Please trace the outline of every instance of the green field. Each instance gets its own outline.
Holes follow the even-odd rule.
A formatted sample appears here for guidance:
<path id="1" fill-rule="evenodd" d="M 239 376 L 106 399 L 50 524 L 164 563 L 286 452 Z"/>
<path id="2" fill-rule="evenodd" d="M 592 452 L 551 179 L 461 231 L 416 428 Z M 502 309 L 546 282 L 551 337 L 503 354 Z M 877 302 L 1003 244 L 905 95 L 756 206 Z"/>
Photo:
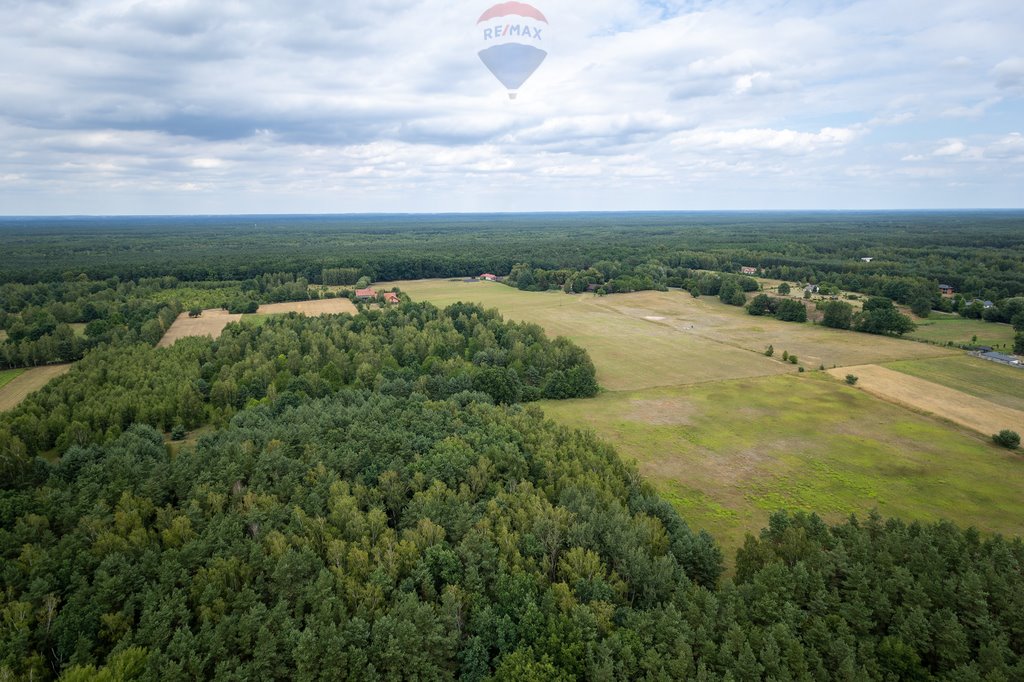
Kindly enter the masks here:
<path id="1" fill-rule="evenodd" d="M 597 366 L 599 383 L 608 390 L 631 390 L 662 386 L 674 386 L 741 378 L 796 373 L 798 367 L 780 361 L 784 350 L 797 355 L 807 368 L 855 365 L 947 355 L 950 351 L 934 346 L 749 316 L 743 309 L 723 304 L 715 297 L 695 299 L 682 291 L 650 292 L 602 297 L 591 295 L 572 296 L 559 292 L 527 293 L 496 283 L 464 283 L 460 281 L 431 280 L 399 283 L 400 288 L 417 300 L 425 300 L 443 306 L 459 301 L 474 302 L 498 309 L 505 317 L 538 323 L 550 334 L 568 337 L 587 349 Z M 766 358 L 762 352 L 770 343 L 777 351 L 776 358 Z"/>
<path id="2" fill-rule="evenodd" d="M 26 371 L 23 369 L 14 369 L 10 370 L 0 370 L 0 388 L 1 388 Z"/>
<path id="3" fill-rule="evenodd" d="M 887 368 L 936 383 L 1015 409 L 1024 410 L 1024 369 L 1018 369 L 965 355 L 951 357 L 914 361 L 903 361 L 886 364 Z"/>
<path id="4" fill-rule="evenodd" d="M 742 544 L 744 537 L 765 525 L 771 511 L 782 509 L 815 511 L 832 520 L 877 509 L 883 514 L 923 520 L 954 518 L 961 524 L 1019 536 L 1024 530 L 1024 457 L 996 448 L 978 435 L 874 398 L 815 371 L 801 376 L 770 377 L 646 391 L 605 393 L 595 399 L 543 403 L 547 415 L 564 424 L 590 428 L 617 447 L 625 457 L 637 460 L 643 474 L 674 503 L 692 527 L 709 530 L 729 553 Z"/>
<path id="5" fill-rule="evenodd" d="M 1013 347 L 1015 332 L 1010 325 L 993 323 L 963 318 L 955 315 L 944 315 L 940 313 L 934 313 L 929 318 L 915 321 L 919 328 L 909 336 L 914 339 L 940 344 L 969 345 L 973 344 L 1011 349 Z"/>
<path id="6" fill-rule="evenodd" d="M 631 458 L 694 527 L 712 532 L 730 555 L 749 533 L 764 526 L 771 511 L 783 508 L 816 511 L 834 520 L 873 509 L 910 519 L 952 518 L 988 531 L 1024 533 L 1024 458 L 999 450 L 974 433 L 850 388 L 815 370 L 821 365 L 839 367 L 874 364 L 932 374 L 923 378 L 935 380 L 939 370 L 959 378 L 956 388 L 1005 404 L 1021 399 L 1022 384 L 999 367 L 938 346 L 753 317 L 712 297 L 694 298 L 682 291 L 604 296 L 522 292 L 500 284 L 432 280 L 399 283 L 412 298 L 443 306 L 461 300 L 496 308 L 508 318 L 539 323 L 550 334 L 568 336 L 591 353 L 603 391 L 597 399 L 543 403 L 548 416 L 565 425 L 592 429 Z M 783 350 L 798 355 L 809 373 L 780 361 Z M 778 351 L 771 360 L 761 352 L 770 343 Z M 960 320 L 996 332 L 998 325 Z"/>

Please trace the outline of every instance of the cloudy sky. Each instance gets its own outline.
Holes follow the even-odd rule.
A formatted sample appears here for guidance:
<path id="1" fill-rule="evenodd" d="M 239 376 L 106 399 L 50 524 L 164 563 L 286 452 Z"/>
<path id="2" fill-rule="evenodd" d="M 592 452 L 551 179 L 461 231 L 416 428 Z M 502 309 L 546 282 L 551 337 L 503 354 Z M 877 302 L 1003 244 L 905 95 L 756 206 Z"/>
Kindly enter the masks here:
<path id="1" fill-rule="evenodd" d="M 535 0 L 549 22 L 545 42 L 549 57 L 513 101 L 479 60 L 476 21 L 491 3 L 460 0 L 299 0 L 0 0 L 0 214 L 300 213 L 662 209 L 1024 207 L 1024 3 L 1019 0 Z"/>

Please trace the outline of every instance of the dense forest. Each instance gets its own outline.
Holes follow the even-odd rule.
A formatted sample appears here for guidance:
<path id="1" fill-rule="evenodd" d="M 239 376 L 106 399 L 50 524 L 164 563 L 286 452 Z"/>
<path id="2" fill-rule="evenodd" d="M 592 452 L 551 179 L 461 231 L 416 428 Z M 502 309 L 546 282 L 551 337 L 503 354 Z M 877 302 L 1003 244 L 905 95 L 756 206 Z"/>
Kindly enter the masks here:
<path id="1" fill-rule="evenodd" d="M 155 345 L 182 311 L 197 308 L 224 308 L 234 312 L 254 312 L 259 303 L 306 300 L 312 293 L 307 281 L 285 273 L 268 273 L 240 282 L 182 282 L 171 276 L 127 281 L 115 276 L 104 280 L 91 280 L 82 273 L 56 281 L 28 285 L 10 282 L 0 285 L 0 327 L 8 336 L 0 346 L 0 367 L 25 367 L 78 360 L 90 349 L 103 344 L 128 345 L 139 342 Z M 83 326 L 80 334 L 73 330 L 72 323 Z"/>
<path id="2" fill-rule="evenodd" d="M 436 400 L 481 394 L 491 402 L 510 403 L 592 396 L 598 391 L 593 364 L 583 350 L 565 339 L 548 340 L 538 325 L 503 321 L 499 314 L 470 304 L 455 304 L 442 311 L 429 304 L 404 303 L 400 308 L 366 311 L 361 314 L 310 318 L 294 314 L 266 320 L 262 325 L 231 324 L 216 342 L 208 338 L 183 339 L 170 348 L 159 349 L 143 344 L 101 347 L 87 356 L 68 375 L 32 396 L 13 411 L 0 415 L 0 453 L 8 452 L 0 470 L 10 472 L 19 458 L 32 457 L 55 448 L 59 454 L 73 446 L 114 440 L 133 424 L 146 424 L 169 432 L 179 425 L 188 431 L 207 423 L 224 424 L 240 409 L 263 401 L 289 404 L 333 394 L 345 387 L 372 389 L 390 395 L 407 397 L 414 393 Z"/>
<path id="3" fill-rule="evenodd" d="M 618 262 L 630 268 L 655 261 L 668 268 L 738 272 L 741 266 L 758 267 L 770 278 L 815 282 L 836 279 L 843 288 L 900 300 L 905 290 L 921 283 L 948 283 L 961 293 L 992 300 L 1024 295 L 1024 214 L 1019 211 L 958 212 L 642 213 L 396 216 L 282 216 L 162 218 L 0 218 L 0 235 L 6 250 L 0 280 L 26 283 L 59 281 L 66 273 L 85 274 L 92 279 L 172 276 L 184 281 L 246 280 L 271 272 L 290 272 L 314 284 L 353 267 L 376 281 L 463 276 L 488 272 L 506 276 L 518 262 L 536 269 L 584 271 L 603 261 Z M 349 284 L 348 276 L 334 283 Z"/>
<path id="4" fill-rule="evenodd" d="M 759 539 L 750 538 L 737 556 L 735 580 L 721 581 L 722 557 L 710 537 L 695 534 L 611 449 L 587 435 L 557 427 L 532 408 L 494 406 L 473 398 L 433 401 L 418 393 L 406 398 L 347 389 L 329 398 L 297 404 L 279 401 L 243 410 L 223 429 L 169 459 L 160 433 L 138 424 L 105 445 L 73 446 L 56 465 L 36 466 L 32 482 L 0 492 L 2 575 L 0 665 L 7 679 L 278 680 L 577 680 L 1018 680 L 1024 675 L 1024 545 L 941 524 L 925 526 L 873 518 L 829 528 L 816 517 L 776 515 Z"/>

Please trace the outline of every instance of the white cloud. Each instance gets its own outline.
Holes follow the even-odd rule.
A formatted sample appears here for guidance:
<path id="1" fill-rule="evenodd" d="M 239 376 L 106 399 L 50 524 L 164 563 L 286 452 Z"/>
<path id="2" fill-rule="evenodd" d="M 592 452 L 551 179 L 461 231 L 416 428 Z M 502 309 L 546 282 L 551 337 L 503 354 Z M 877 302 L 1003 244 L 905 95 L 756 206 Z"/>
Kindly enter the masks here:
<path id="1" fill-rule="evenodd" d="M 944 144 L 933 152 L 933 155 L 939 157 L 958 156 L 965 153 L 968 148 L 962 140 L 949 140 Z"/>
<path id="2" fill-rule="evenodd" d="M 8 212 L 206 211 L 653 208 L 730 205 L 738 200 L 816 206 L 851 201 L 860 206 L 875 206 L 882 177 L 897 197 L 907 163 L 932 162 L 968 185 L 987 182 L 993 197 L 1019 197 L 1020 135 L 1007 133 L 1007 120 L 1024 120 L 1024 63 L 1018 53 L 1024 4 L 995 0 L 887 3 L 880 0 L 692 3 L 631 0 L 536 0 L 551 20 L 547 60 L 514 103 L 477 60 L 473 27 L 479 9 L 440 0 L 310 0 L 300 8 L 262 0 L 247 3 L 8 0 L 0 8 L 0 205 Z"/>

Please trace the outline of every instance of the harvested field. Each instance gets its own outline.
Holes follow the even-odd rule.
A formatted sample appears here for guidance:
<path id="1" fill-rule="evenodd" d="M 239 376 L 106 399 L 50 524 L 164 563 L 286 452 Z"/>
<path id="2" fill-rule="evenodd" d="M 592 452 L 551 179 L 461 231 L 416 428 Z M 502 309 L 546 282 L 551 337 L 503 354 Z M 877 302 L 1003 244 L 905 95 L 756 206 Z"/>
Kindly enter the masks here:
<path id="1" fill-rule="evenodd" d="M 0 412 L 12 409 L 22 402 L 28 395 L 42 388 L 53 379 L 69 371 L 72 366 L 70 363 L 61 365 L 52 365 L 29 369 L 21 372 L 0 388 Z"/>
<path id="2" fill-rule="evenodd" d="M 238 314 L 230 314 L 221 309 L 205 310 L 200 318 L 190 318 L 188 313 L 181 313 L 159 342 L 158 347 L 170 347 L 178 340 L 182 338 L 206 336 L 217 339 L 229 323 L 241 321 L 242 315 Z"/>
<path id="3" fill-rule="evenodd" d="M 1024 411 L 1014 409 L 932 382 L 879 366 L 871 365 L 830 371 L 833 376 L 841 379 L 850 373 L 860 378 L 857 387 L 887 401 L 941 417 L 985 435 L 991 435 L 1004 429 L 1024 426 Z"/>
<path id="4" fill-rule="evenodd" d="M 349 313 L 353 315 L 357 314 L 356 306 L 349 300 L 344 298 L 337 298 L 333 299 L 326 299 L 268 304 L 261 305 L 256 314 L 261 315 L 268 315 L 285 314 L 294 312 L 310 316 L 317 316 L 333 314 Z"/>

